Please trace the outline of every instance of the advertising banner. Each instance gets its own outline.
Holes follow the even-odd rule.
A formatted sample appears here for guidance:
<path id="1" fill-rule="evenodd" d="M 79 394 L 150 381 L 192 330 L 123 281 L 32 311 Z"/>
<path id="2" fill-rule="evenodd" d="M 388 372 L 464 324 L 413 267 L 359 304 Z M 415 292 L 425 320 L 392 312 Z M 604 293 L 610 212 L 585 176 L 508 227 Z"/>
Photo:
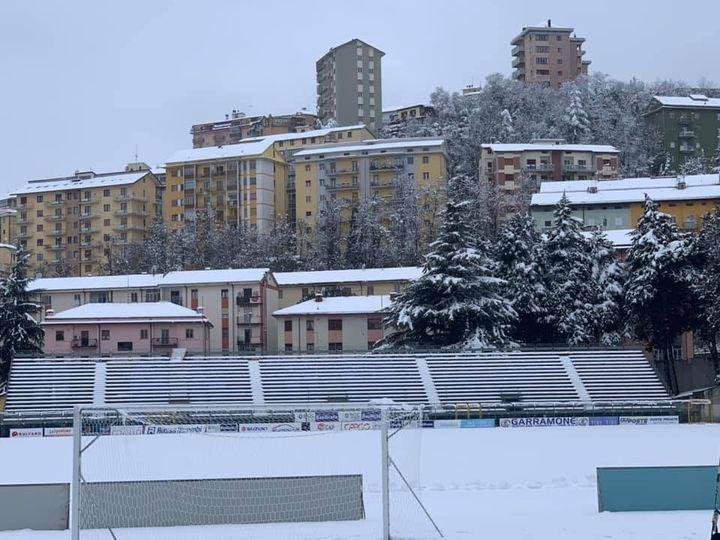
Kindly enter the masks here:
<path id="1" fill-rule="evenodd" d="M 460 428 L 490 428 L 495 427 L 495 419 L 491 418 L 486 418 L 484 419 L 464 419 L 460 420 Z"/>
<path id="2" fill-rule="evenodd" d="M 44 430 L 44 436 L 47 437 L 70 436 L 72 436 L 73 432 L 73 427 L 45 427 Z"/>
<path id="3" fill-rule="evenodd" d="M 110 427 L 110 435 L 139 435 L 143 434 L 143 426 L 139 425 L 115 425 Z"/>
<path id="4" fill-rule="evenodd" d="M 538 427 L 582 427 L 590 425 L 587 417 L 530 417 L 528 418 L 503 418 L 499 420 L 499 426 L 509 428 Z"/>
<path id="5" fill-rule="evenodd" d="M 9 431 L 9 437 L 12 438 L 43 437 L 43 428 L 16 428 Z"/>
<path id="6" fill-rule="evenodd" d="M 323 411 L 315 411 L 314 415 L 316 422 L 337 422 L 340 420 L 339 416 L 339 412 L 335 410 L 325 410 Z"/>
<path id="7" fill-rule="evenodd" d="M 379 425 L 374 422 L 364 422 L 359 421 L 355 422 L 342 422 L 342 430 L 349 431 L 362 431 L 378 429 Z"/>
<path id="8" fill-rule="evenodd" d="M 618 425 L 619 423 L 619 418 L 615 416 L 599 416 L 595 417 L 589 417 L 589 426 L 597 426 Z"/>
<path id="9" fill-rule="evenodd" d="M 146 426 L 144 432 L 146 435 L 169 434 L 174 434 L 203 433 L 207 430 L 205 425 L 152 425 L 150 426 Z"/>
<path id="10" fill-rule="evenodd" d="M 447 420 L 434 420 L 434 428 L 459 428 L 461 424 L 461 420 L 455 420 L 449 419 Z"/>
<path id="11" fill-rule="evenodd" d="M 341 431 L 341 422 L 316 422 L 311 425 L 311 431 Z"/>
<path id="12" fill-rule="evenodd" d="M 233 432 L 238 432 L 238 424 L 234 423 L 223 423 L 221 424 L 211 424 L 207 426 L 206 431 L 210 433 Z"/>
<path id="13" fill-rule="evenodd" d="M 672 415 L 668 416 L 619 416 L 619 425 L 652 425 L 675 424 L 679 424 L 679 417 L 676 415 Z"/>

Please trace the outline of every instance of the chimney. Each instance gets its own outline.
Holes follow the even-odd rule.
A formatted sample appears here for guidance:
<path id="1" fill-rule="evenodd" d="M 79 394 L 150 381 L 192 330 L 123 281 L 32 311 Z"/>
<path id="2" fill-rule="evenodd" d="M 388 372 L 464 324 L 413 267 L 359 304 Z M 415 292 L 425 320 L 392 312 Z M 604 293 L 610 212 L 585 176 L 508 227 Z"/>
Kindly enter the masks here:
<path id="1" fill-rule="evenodd" d="M 315 302 L 321 302 L 323 301 L 323 297 L 322 293 L 317 292 L 314 298 Z"/>
<path id="2" fill-rule="evenodd" d="M 547 27 L 550 28 L 551 26 L 551 19 L 548 19 L 547 22 Z"/>
<path id="3" fill-rule="evenodd" d="M 45 311 L 45 316 L 48 317 L 52 317 L 54 314 L 54 310 L 51 308 L 47 308 Z"/>

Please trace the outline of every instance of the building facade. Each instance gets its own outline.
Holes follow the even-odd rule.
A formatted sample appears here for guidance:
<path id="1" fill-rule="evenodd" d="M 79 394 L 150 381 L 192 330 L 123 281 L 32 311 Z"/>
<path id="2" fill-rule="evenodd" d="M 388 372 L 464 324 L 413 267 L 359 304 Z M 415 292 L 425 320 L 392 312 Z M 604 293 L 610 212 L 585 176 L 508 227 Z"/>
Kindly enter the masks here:
<path id="1" fill-rule="evenodd" d="M 662 155 L 655 165 L 656 172 L 665 167 L 667 172 L 672 171 L 678 172 L 687 160 L 693 158 L 702 158 L 710 164 L 720 157 L 720 98 L 710 98 L 701 94 L 692 94 L 688 97 L 654 96 L 645 117 L 647 122 L 658 129 L 661 135 L 662 147 Z"/>
<path id="2" fill-rule="evenodd" d="M 158 217 L 157 197 L 158 181 L 150 169 L 112 173 L 76 172 L 73 176 L 32 181 L 16 192 L 17 202 L 16 237 L 20 244 L 32 254 L 31 265 L 40 272 L 87 276 L 100 274 L 113 251 L 144 240 L 146 228 Z"/>
<path id="3" fill-rule="evenodd" d="M 90 303 L 55 314 L 50 311 L 41 323 L 45 336 L 43 350 L 46 355 L 61 356 L 88 356 L 145 355 L 151 356 L 170 355 L 174 349 L 184 349 L 188 354 L 208 355 L 211 323 L 202 313 L 167 302 L 157 302 L 152 304 L 123 305 L 106 303 Z"/>
<path id="4" fill-rule="evenodd" d="M 385 108 L 383 111 L 383 124 L 386 128 L 393 125 L 401 124 L 412 121 L 422 125 L 432 122 L 436 115 L 435 110 L 432 106 L 421 104 L 415 105 Z"/>
<path id="5" fill-rule="evenodd" d="M 329 200 L 342 201 L 345 205 L 343 220 L 348 223 L 353 209 L 363 198 L 374 196 L 389 200 L 395 192 L 396 181 L 413 182 L 419 192 L 427 193 L 426 200 L 421 201 L 421 210 L 430 205 L 443 205 L 443 194 L 446 187 L 447 154 L 444 140 L 435 138 L 408 138 L 363 141 L 357 144 L 338 144 L 300 151 L 294 154 L 296 205 L 296 218 L 299 230 L 310 230 L 316 225 L 319 212 Z M 435 216 L 434 207 L 428 209 L 426 219 Z"/>
<path id="6" fill-rule="evenodd" d="M 358 39 L 353 39 L 331 49 L 316 62 L 317 95 L 317 110 L 320 121 L 324 124 L 333 119 L 341 126 L 364 124 L 374 131 L 382 126 L 382 59 L 384 52 Z"/>
<path id="7" fill-rule="evenodd" d="M 340 296 L 327 298 L 318 293 L 315 298 L 275 311 L 273 315 L 278 319 L 278 341 L 284 352 L 360 352 L 372 349 L 373 345 L 385 335 L 383 321 L 384 313 L 390 305 L 390 296 L 385 295 L 369 296 Z"/>
<path id="8" fill-rule="evenodd" d="M 524 27 L 520 33 L 511 41 L 513 59 L 512 63 L 514 79 L 526 83 L 536 83 L 558 88 L 565 82 L 574 81 L 579 75 L 587 75 L 590 61 L 582 59 L 586 52 L 582 49 L 584 38 L 575 37 L 573 28 L 552 27 L 549 19 L 546 26 L 534 27 Z"/>
<path id="9" fill-rule="evenodd" d="M 278 286 L 278 304 L 280 308 L 289 307 L 315 297 L 317 293 L 324 297 L 337 296 L 362 296 L 389 295 L 401 292 L 407 285 L 421 276 L 423 271 L 422 267 L 397 267 L 393 268 L 379 268 L 289 272 L 274 272 L 273 276 Z"/>
<path id="10" fill-rule="evenodd" d="M 703 216 L 712 211 L 720 201 L 720 181 L 717 174 L 668 178 L 633 178 L 617 180 L 610 182 L 581 181 L 569 182 L 547 182 L 542 184 L 539 192 L 532 196 L 531 213 L 539 230 L 543 231 L 552 228 L 554 207 L 564 194 L 569 198 L 575 216 L 583 221 L 586 228 L 599 227 L 610 230 L 634 229 L 644 210 L 644 203 L 646 194 L 659 204 L 659 209 L 673 217 L 679 228 L 686 231 L 695 231 L 701 227 Z"/>
<path id="11" fill-rule="evenodd" d="M 193 148 L 198 148 L 236 144 L 245 138 L 288 133 L 299 133 L 316 129 L 317 116 L 304 109 L 293 113 L 276 115 L 269 114 L 255 115 L 248 115 L 238 110 L 233 110 L 231 114 L 225 116 L 225 120 L 197 124 L 192 126 Z"/>
<path id="12" fill-rule="evenodd" d="M 535 140 L 529 144 L 481 144 L 480 170 L 486 180 L 490 181 L 502 189 L 510 191 L 526 188 L 533 192 L 540 182 L 595 179 L 604 180 L 612 179 L 617 177 L 619 165 L 619 150 L 609 145 L 566 144 L 562 139 Z"/>
<path id="13" fill-rule="evenodd" d="M 35 280 L 28 286 L 39 302 L 56 314 L 90 303 L 141 304 L 151 304 L 163 301 L 188 308 L 195 311 L 201 309 L 212 324 L 209 334 L 209 349 L 211 353 L 224 354 L 248 351 L 273 351 L 277 350 L 275 322 L 271 315 L 277 308 L 277 287 L 273 277 L 266 268 L 253 269 L 179 271 L 153 275 L 146 274 L 90 277 L 84 278 L 44 278 Z"/>

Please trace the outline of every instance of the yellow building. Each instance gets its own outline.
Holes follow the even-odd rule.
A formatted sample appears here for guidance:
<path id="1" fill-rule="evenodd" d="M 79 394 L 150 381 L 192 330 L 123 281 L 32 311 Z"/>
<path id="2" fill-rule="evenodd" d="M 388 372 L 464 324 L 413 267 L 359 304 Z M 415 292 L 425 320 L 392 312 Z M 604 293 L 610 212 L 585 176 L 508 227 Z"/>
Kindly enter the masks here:
<path id="1" fill-rule="evenodd" d="M 444 140 L 437 138 L 391 139 L 367 140 L 358 143 L 325 145 L 317 148 L 303 150 L 294 154 L 295 167 L 296 217 L 298 226 L 310 229 L 317 224 L 318 213 L 328 199 L 341 200 L 351 208 L 363 198 L 375 195 L 387 200 L 393 196 L 397 179 L 404 179 L 414 182 L 419 191 L 436 189 L 444 193 L 446 185 L 446 172 L 447 158 Z M 428 201 L 436 204 L 438 200 Z"/>
<path id="2" fill-rule="evenodd" d="M 16 259 L 16 247 L 13 245 L 4 243 L 0 243 L 0 276 L 7 276 L 11 271 Z"/>
<path id="3" fill-rule="evenodd" d="M 261 232 L 268 232 L 276 221 L 294 212 L 294 170 L 287 160 L 293 153 L 306 148 L 338 141 L 359 141 L 372 137 L 372 133 L 362 125 L 333 128 L 326 128 L 298 133 L 289 133 L 250 138 L 234 145 L 190 149 L 177 152 L 166 162 L 166 183 L 163 207 L 164 218 L 171 229 L 181 229 L 186 222 L 195 220 L 199 209 L 211 209 L 219 223 L 236 226 L 246 226 Z"/>
<path id="4" fill-rule="evenodd" d="M 17 241 L 31 253 L 31 263 L 37 271 L 51 274 L 55 273 L 82 276 L 99 274 L 107 263 L 111 250 L 144 241 L 146 229 L 157 216 L 156 199 L 157 179 L 150 170 L 108 173 L 76 172 L 74 176 L 32 181 L 15 193 L 17 197 Z"/>
<path id="5" fill-rule="evenodd" d="M 17 210 L 13 208 L 5 207 L 0 208 L 0 243 L 7 244 L 14 244 L 16 240 L 17 229 L 16 225 L 17 219 Z"/>

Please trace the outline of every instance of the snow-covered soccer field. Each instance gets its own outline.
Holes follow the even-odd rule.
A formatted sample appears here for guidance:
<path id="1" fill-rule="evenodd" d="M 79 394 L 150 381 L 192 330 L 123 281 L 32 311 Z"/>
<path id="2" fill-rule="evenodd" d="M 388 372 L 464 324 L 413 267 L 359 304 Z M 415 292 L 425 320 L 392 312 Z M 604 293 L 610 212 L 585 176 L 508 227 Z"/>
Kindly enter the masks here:
<path id="1" fill-rule="evenodd" d="M 416 430 L 394 448 L 397 459 L 411 477 L 421 479 L 422 499 L 448 539 L 515 539 L 559 540 L 624 539 L 651 540 L 703 539 L 709 536 L 710 512 L 598 513 L 595 474 L 597 466 L 708 465 L 716 463 L 720 452 L 720 425 L 674 425 L 666 426 L 616 426 L 509 429 L 452 429 Z M 173 539 L 377 539 L 379 506 L 377 490 L 379 431 L 336 434 L 255 434 L 229 438 L 222 435 L 171 435 L 101 438 L 112 446 L 100 447 L 84 463 L 84 471 L 98 480 L 132 475 L 144 478 L 215 478 L 239 476 L 272 476 L 363 472 L 368 519 L 358 522 L 194 527 L 165 529 L 127 529 L 116 531 L 118 540 Z M 0 484 L 68 482 L 71 474 L 71 438 L 0 439 Z M 407 537 L 433 537 L 410 502 L 394 500 L 396 525 L 407 521 Z M 69 539 L 69 532 L 0 532 L 0 539 Z M 82 538 L 111 538 L 107 532 L 83 532 Z M 142 465 L 126 465 L 137 455 L 145 456 Z"/>

